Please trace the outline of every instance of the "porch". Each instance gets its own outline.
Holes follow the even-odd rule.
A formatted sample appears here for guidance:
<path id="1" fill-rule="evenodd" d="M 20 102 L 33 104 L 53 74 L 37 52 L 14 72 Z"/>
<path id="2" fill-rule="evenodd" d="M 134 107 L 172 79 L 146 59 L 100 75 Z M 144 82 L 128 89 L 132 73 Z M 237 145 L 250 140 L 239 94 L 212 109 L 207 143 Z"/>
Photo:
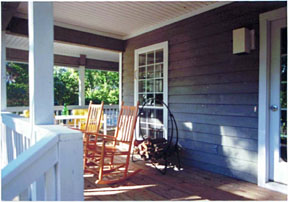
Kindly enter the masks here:
<path id="1" fill-rule="evenodd" d="M 95 177 L 87 175 L 84 176 L 84 200 L 91 201 L 104 201 L 102 200 L 115 201 L 124 200 L 126 201 L 171 200 L 181 201 L 186 200 L 194 201 L 201 200 L 228 200 L 233 201 L 246 200 L 263 201 L 267 200 L 272 201 L 287 200 L 287 195 L 260 187 L 255 184 L 209 172 L 193 167 L 184 166 L 180 172 L 169 168 L 167 174 L 163 175 L 148 162 L 142 161 L 137 161 L 135 162 L 130 162 L 131 169 L 141 168 L 143 170 L 135 176 L 126 180 L 125 182 L 111 185 L 97 185 L 94 183 L 96 179 Z"/>
<path id="2" fill-rule="evenodd" d="M 287 4 L 283 2 L 233 2 L 196 2 L 173 2 L 165 6 L 160 3 L 144 5 L 140 2 L 137 6 L 126 3 L 124 5 L 100 2 L 76 3 L 72 6 L 62 2 L 56 3 L 30 3 L 28 12 L 26 3 L 17 3 L 9 8 L 9 15 L 3 17 L 5 26 L 2 32 L 1 83 L 1 126 L 2 166 L 2 200 L 18 199 L 23 200 L 138 200 L 286 200 L 287 195 L 278 192 L 287 193 L 287 177 L 283 177 L 282 181 L 273 176 L 274 166 L 268 157 L 268 141 L 269 132 L 259 126 L 267 126 L 264 113 L 268 113 L 268 96 L 262 100 L 259 87 L 265 87 L 262 82 L 264 67 L 261 56 L 263 36 L 259 16 L 280 8 L 284 19 Z M 79 107 L 84 108 L 84 68 L 119 71 L 120 94 L 119 101 L 124 101 L 126 105 L 132 105 L 152 95 L 156 98 L 160 98 L 168 104 L 176 118 L 179 129 L 179 143 L 187 153 L 182 156 L 184 170 L 178 172 L 171 170 L 164 176 L 144 162 L 131 163 L 131 167 L 142 167 L 142 172 L 122 183 L 108 186 L 94 184 L 95 178 L 83 175 L 82 160 L 82 134 L 64 127 L 53 125 L 54 117 L 62 109 L 53 107 L 53 81 L 52 72 L 54 64 L 71 66 L 79 69 L 80 80 L 79 87 Z M 7 109 L 7 104 L 5 60 L 29 62 L 30 76 L 30 121 L 5 111 L 18 112 L 24 109 Z M 241 27 L 249 28 L 255 35 L 255 47 L 247 53 L 238 55 L 232 53 L 233 42 L 232 31 Z M 286 112 L 283 118 L 284 124 L 282 138 L 287 138 L 287 125 Z M 157 118 L 166 122 L 167 115 L 164 110 Z M 96 57 L 100 52 L 108 54 L 107 57 Z M 169 125 L 164 123 L 162 131 L 169 130 Z M 96 13 L 109 17 L 105 20 Z M 160 17 L 162 18 L 155 24 L 150 24 Z M 274 192 L 257 185 L 279 191 Z M 273 146 L 279 150 L 279 143 Z M 287 106 L 281 110 L 287 111 Z M 288 57 L 284 52 L 283 57 Z M 85 9 L 87 15 L 83 15 Z M 242 179 L 249 182 L 237 180 Z"/>

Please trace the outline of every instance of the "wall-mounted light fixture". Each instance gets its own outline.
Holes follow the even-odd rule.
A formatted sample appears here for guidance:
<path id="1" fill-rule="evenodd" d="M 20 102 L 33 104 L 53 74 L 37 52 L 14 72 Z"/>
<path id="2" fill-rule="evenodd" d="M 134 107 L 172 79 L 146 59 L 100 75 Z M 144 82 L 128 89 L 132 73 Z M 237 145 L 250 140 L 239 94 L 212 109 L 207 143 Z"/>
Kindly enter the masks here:
<path id="1" fill-rule="evenodd" d="M 255 32 L 254 30 L 250 30 L 246 28 L 242 27 L 244 28 L 241 28 L 233 30 L 233 54 L 250 53 L 250 51 L 255 49 Z"/>

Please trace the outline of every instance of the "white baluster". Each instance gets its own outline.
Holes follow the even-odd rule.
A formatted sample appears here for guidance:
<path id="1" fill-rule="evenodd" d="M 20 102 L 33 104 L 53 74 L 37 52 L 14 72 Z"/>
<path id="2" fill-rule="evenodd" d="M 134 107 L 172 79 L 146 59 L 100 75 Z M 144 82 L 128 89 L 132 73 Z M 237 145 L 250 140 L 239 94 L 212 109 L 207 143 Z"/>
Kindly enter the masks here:
<path id="1" fill-rule="evenodd" d="M 57 167 L 53 166 L 45 173 L 45 185 L 44 200 L 49 201 L 55 201 L 56 199 L 56 168 Z"/>

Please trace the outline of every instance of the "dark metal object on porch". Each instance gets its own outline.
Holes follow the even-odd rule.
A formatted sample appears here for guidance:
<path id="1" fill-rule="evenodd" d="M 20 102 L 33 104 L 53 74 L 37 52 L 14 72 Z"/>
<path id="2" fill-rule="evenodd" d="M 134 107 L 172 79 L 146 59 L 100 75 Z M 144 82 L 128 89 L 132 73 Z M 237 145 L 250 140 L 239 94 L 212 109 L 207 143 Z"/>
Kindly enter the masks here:
<path id="1" fill-rule="evenodd" d="M 134 147 L 134 153 L 138 154 L 145 160 L 151 162 L 153 166 L 165 176 L 168 165 L 169 166 L 176 166 L 179 170 L 181 167 L 180 158 L 179 156 L 180 148 L 178 144 L 178 129 L 176 121 L 167 104 L 160 100 L 153 98 L 145 100 L 142 106 L 139 110 L 138 117 L 143 115 L 144 106 L 148 105 L 152 106 L 152 102 L 158 103 L 163 105 L 167 108 L 169 116 L 169 122 L 170 126 L 167 131 L 168 135 L 167 134 L 168 139 L 161 137 L 152 138 L 149 136 L 144 135 L 142 130 L 140 129 L 141 127 L 140 120 L 139 123 L 140 134 L 143 139 L 142 141 L 135 141 Z M 164 165 L 164 169 L 160 169 L 155 165 L 163 163 Z M 176 136 L 174 138 L 174 132 L 176 132 Z M 132 154 L 132 162 L 134 160 Z"/>

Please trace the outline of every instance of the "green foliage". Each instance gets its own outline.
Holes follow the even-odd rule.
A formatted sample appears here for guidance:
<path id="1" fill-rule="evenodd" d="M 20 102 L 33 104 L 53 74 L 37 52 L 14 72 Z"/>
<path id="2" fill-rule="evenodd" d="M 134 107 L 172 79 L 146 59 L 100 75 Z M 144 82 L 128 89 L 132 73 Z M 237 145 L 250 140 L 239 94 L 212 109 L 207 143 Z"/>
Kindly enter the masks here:
<path id="1" fill-rule="evenodd" d="M 86 101 L 86 105 L 91 100 L 95 103 L 99 103 L 103 100 L 105 104 L 118 104 L 119 95 L 119 91 L 118 87 L 119 85 L 118 72 L 101 71 L 97 70 L 86 70 L 85 73 L 85 87 L 86 91 L 85 93 Z"/>
<path id="2" fill-rule="evenodd" d="M 78 83 L 78 71 L 73 70 L 75 69 L 59 67 L 55 67 L 54 70 L 54 95 L 55 105 L 64 105 L 65 102 L 68 105 L 77 105 L 78 103 L 78 94 L 79 90 Z"/>
<path id="3" fill-rule="evenodd" d="M 29 104 L 29 97 L 28 78 L 28 65 L 26 64 L 21 64 L 9 62 L 7 65 L 7 106 L 28 106 Z"/>
<path id="4" fill-rule="evenodd" d="M 85 98 L 87 105 L 91 99 L 95 103 L 99 103 L 103 100 L 105 104 L 118 104 L 118 98 L 119 94 L 118 85 L 119 81 L 117 72 L 110 72 L 95 70 L 85 70 Z M 28 65 L 9 62 L 7 65 L 7 106 L 29 106 L 28 73 Z M 79 76 L 78 71 L 71 68 L 55 67 L 53 75 L 54 77 L 54 95 L 55 105 L 64 105 L 65 102 L 68 105 L 78 105 L 78 94 L 79 90 L 78 81 Z"/>

